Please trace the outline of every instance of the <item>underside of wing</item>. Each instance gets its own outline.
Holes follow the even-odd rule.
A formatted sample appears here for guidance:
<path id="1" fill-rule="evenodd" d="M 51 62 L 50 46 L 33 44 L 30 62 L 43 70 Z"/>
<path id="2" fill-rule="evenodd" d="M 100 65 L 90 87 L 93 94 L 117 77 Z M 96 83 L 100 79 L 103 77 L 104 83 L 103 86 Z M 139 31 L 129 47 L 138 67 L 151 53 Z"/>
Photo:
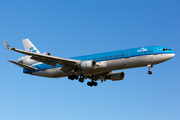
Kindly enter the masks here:
<path id="1" fill-rule="evenodd" d="M 19 66 L 20 67 L 30 70 L 37 70 L 37 68 L 31 67 L 27 65 L 13 61 L 9 60 L 8 61 Z"/>

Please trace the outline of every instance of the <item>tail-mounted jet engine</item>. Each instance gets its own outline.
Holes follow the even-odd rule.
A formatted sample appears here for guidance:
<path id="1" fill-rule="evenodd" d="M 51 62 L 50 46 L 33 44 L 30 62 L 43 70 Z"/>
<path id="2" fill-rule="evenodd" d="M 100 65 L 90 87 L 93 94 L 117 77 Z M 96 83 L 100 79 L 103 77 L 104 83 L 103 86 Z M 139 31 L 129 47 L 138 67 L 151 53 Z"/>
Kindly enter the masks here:
<path id="1" fill-rule="evenodd" d="M 111 79 L 113 81 L 123 80 L 125 77 L 125 73 L 121 71 L 119 72 L 114 72 L 110 73 L 107 77 L 107 79 Z"/>
<path id="2" fill-rule="evenodd" d="M 47 53 L 42 53 L 45 55 L 52 55 L 50 53 L 46 52 Z"/>
<path id="3" fill-rule="evenodd" d="M 96 69 L 96 62 L 93 60 L 89 60 L 91 61 L 83 61 L 79 64 L 79 68 L 81 68 L 83 70 L 89 70 Z"/>
<path id="4" fill-rule="evenodd" d="M 22 57 L 18 59 L 18 62 L 26 65 L 31 65 L 37 61 L 30 59 L 30 56 L 24 56 L 26 57 Z"/>

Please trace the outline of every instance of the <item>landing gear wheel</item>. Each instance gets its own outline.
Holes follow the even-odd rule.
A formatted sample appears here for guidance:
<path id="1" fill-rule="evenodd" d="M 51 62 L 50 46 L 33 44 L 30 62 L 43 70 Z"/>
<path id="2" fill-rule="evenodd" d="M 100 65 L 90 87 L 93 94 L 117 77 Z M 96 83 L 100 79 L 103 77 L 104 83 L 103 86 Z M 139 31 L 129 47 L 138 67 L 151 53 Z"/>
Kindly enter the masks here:
<path id="1" fill-rule="evenodd" d="M 98 84 L 99 83 L 93 81 L 91 82 L 87 82 L 87 85 L 91 87 L 93 86 L 97 86 Z"/>
<path id="2" fill-rule="evenodd" d="M 78 77 L 79 76 L 73 75 L 69 75 L 68 78 L 69 79 L 73 80 L 76 79 L 77 81 Z"/>
<path id="3" fill-rule="evenodd" d="M 94 86 L 97 86 L 99 84 L 96 82 L 94 82 Z"/>
<path id="4" fill-rule="evenodd" d="M 87 85 L 92 87 L 92 82 L 87 82 Z"/>
<path id="5" fill-rule="evenodd" d="M 93 85 L 93 83 L 91 81 L 89 86 L 92 87 Z"/>
<path id="6" fill-rule="evenodd" d="M 71 79 L 73 77 L 70 75 L 69 74 L 68 79 Z"/>
<path id="7" fill-rule="evenodd" d="M 78 77 L 78 76 L 74 76 L 74 77 L 77 81 Z"/>
<path id="8" fill-rule="evenodd" d="M 151 75 L 152 73 L 152 71 L 148 71 L 148 74 Z"/>
<path id="9" fill-rule="evenodd" d="M 84 79 L 83 78 L 79 78 L 79 82 L 83 83 L 84 81 Z"/>

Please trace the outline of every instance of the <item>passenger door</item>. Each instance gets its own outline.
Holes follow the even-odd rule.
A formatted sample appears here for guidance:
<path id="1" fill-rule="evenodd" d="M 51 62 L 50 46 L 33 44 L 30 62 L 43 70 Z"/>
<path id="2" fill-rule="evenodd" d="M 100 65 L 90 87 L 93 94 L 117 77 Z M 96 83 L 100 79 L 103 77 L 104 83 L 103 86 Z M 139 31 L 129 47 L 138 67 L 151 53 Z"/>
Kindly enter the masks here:
<path id="1" fill-rule="evenodd" d="M 130 52 L 126 52 L 124 64 L 125 68 L 126 67 L 130 65 Z"/>
<path id="2" fill-rule="evenodd" d="M 158 55 L 158 49 L 157 47 L 154 51 L 154 55 Z"/>
<path id="3" fill-rule="evenodd" d="M 155 48 L 154 53 L 153 59 L 152 60 L 153 64 L 155 64 L 159 62 L 160 60 L 161 55 L 159 54 L 158 53 L 158 48 Z"/>

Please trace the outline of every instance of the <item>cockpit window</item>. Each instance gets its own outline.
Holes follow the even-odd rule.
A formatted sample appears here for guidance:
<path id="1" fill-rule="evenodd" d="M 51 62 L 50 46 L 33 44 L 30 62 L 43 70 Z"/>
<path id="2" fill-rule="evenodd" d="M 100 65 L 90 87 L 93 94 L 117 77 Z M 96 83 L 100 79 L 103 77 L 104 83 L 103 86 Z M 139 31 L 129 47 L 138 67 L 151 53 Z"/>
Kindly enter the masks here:
<path id="1" fill-rule="evenodd" d="M 163 51 L 168 51 L 166 50 L 173 51 L 170 49 L 164 48 Z"/>

